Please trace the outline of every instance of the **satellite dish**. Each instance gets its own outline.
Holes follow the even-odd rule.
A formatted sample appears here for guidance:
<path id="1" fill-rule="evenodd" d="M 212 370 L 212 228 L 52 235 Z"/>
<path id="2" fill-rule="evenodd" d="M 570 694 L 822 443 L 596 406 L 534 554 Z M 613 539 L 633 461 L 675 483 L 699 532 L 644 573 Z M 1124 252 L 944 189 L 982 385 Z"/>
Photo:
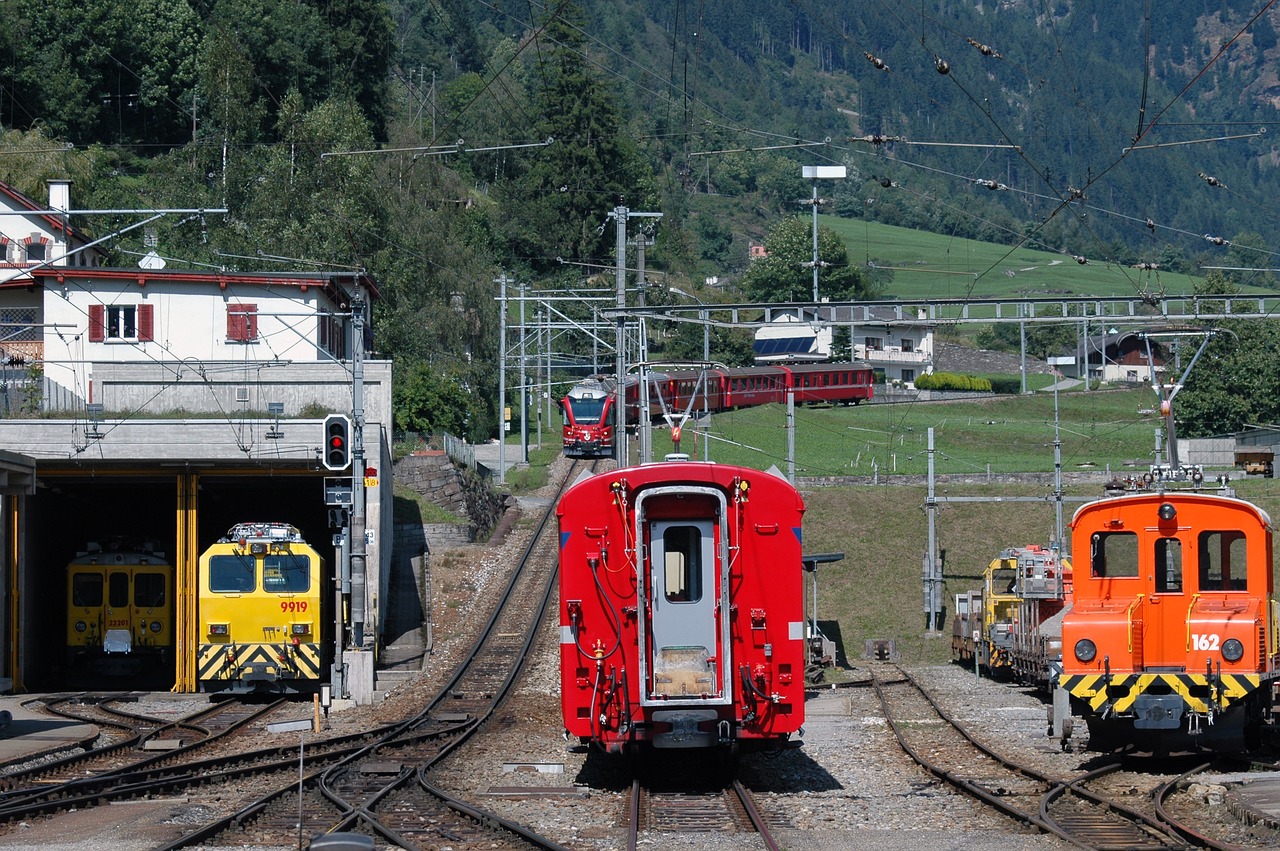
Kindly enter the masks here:
<path id="1" fill-rule="evenodd" d="M 166 265 L 165 260 L 153 250 L 142 257 L 138 263 L 139 267 L 147 269 L 163 269 Z"/>

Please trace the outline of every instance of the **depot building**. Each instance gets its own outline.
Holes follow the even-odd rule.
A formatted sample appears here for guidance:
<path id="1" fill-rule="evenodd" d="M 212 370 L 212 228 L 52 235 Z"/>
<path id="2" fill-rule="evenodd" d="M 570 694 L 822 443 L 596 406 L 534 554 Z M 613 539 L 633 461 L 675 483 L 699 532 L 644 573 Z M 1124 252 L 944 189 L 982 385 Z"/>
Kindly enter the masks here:
<path id="1" fill-rule="evenodd" d="M 326 559 L 334 585 L 353 551 L 364 555 L 337 616 L 346 619 L 340 695 L 365 703 L 373 697 L 373 656 L 385 612 L 391 552 L 391 363 L 368 357 L 376 283 L 364 273 L 239 273 L 174 270 L 154 251 L 136 268 L 108 268 L 88 237 L 74 229 L 69 182 L 52 181 L 47 204 L 0 185 L 0 518 L 0 686 L 15 692 L 51 690 L 63 686 L 68 563 L 86 550 L 120 538 L 151 540 L 174 568 L 175 623 L 174 689 L 196 690 L 192 650 L 199 639 L 193 605 L 198 555 L 239 522 L 285 523 L 296 527 Z M 325 454 L 325 421 L 337 413 L 350 423 L 349 465 L 339 470 Z M 352 546 L 350 517 L 358 518 L 363 534 Z"/>

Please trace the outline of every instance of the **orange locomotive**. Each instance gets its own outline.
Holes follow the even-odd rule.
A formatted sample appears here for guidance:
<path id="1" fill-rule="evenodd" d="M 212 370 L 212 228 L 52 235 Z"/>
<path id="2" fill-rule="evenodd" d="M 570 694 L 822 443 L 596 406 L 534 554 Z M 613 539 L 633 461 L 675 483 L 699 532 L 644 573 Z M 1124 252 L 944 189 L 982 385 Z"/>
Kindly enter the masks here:
<path id="1" fill-rule="evenodd" d="M 798 492 L 777 473 L 679 459 L 612 471 L 577 482 L 559 502 L 562 710 L 567 734 L 616 754 L 641 748 L 756 748 L 785 746 L 803 722 L 805 657 L 801 527 L 804 504 Z"/>
<path id="2" fill-rule="evenodd" d="M 1221 493 L 1194 491 L 1128 493 L 1087 504 L 1077 511 L 1071 525 L 1074 554 L 1074 606 L 1062 623 L 1063 672 L 1058 685 L 1069 694 L 1073 712 L 1087 719 L 1091 750 L 1109 751 L 1128 746 L 1160 753 L 1194 746 L 1231 751 L 1249 746 L 1269 714 L 1277 676 L 1277 625 L 1272 594 L 1272 532 L 1269 517 L 1253 504 L 1235 498 L 1225 487 Z"/>

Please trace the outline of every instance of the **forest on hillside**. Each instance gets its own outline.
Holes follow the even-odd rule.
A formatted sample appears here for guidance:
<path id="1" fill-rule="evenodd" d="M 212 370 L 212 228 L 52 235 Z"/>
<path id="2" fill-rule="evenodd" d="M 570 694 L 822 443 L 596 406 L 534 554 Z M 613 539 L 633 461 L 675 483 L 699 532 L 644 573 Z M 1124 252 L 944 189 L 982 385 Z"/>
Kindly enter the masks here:
<path id="1" fill-rule="evenodd" d="M 1153 287 L 1129 268 L 1140 265 L 1208 275 L 1206 292 L 1276 284 L 1273 199 L 1280 190 L 1280 148 L 1275 131 L 1280 95 L 1279 11 L 1273 2 L 1102 3 L 1097 0 L 928 1 L 912 6 L 876 0 L 708 0 L 698 3 L 643 0 L 46 0 L 0 5 L 0 178 L 38 199 L 48 178 L 71 178 L 78 209 L 228 208 L 227 214 L 161 220 L 156 248 L 173 267 L 250 270 L 358 266 L 379 279 L 375 347 L 396 362 L 396 427 L 485 438 L 497 432 L 497 284 L 503 274 L 528 289 L 580 295 L 568 315 L 589 320 L 588 293 L 600 289 L 614 262 L 614 210 L 660 212 L 646 227 L 649 270 L 702 301 L 788 300 L 805 274 L 791 261 L 749 269 L 747 244 L 762 241 L 781 259 L 804 242 L 796 224 L 812 187 L 800 165 L 845 164 L 849 177 L 823 186 L 824 212 L 1053 252 L 1117 269 L 1120 286 Z M 1185 397 L 1191 433 L 1276 420 L 1276 382 L 1239 359 L 1275 356 L 1275 335 L 1266 327 L 1232 329 Z M 823 295 L 843 300 L 892 293 L 892 278 L 852 262 L 840 242 L 823 233 Z M 681 322 L 656 342 L 673 358 L 701 352 L 701 329 Z M 133 230 L 103 244 L 117 266 L 136 264 L 144 236 Z M 74 222 L 95 237 L 114 234 L 137 220 L 126 213 L 102 213 Z M 726 362 L 750 357 L 745 335 L 716 329 L 713 346 Z M 647 288 L 648 304 L 682 299 L 667 286 Z M 565 339 L 566 355 L 591 343 Z"/>

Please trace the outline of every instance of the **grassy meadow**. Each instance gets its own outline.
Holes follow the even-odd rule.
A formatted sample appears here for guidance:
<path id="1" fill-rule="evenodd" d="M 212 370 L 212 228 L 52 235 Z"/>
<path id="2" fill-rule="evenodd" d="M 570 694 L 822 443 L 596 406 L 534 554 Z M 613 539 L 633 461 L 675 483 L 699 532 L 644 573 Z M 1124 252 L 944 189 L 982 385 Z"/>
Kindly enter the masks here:
<path id="1" fill-rule="evenodd" d="M 1144 292 L 1161 292 L 1171 295 L 1191 294 L 1196 277 L 1164 271 L 1146 271 L 1093 259 L 1081 266 L 1071 256 L 1024 246 L 1014 247 L 852 219 L 821 215 L 818 222 L 839 235 L 846 245 L 851 263 L 862 267 L 870 263 L 893 271 L 893 279 L 886 296 L 906 300 L 922 300 L 1070 296 L 1130 296 Z M 1245 287 L 1244 292 L 1275 293 L 1261 288 Z"/>

